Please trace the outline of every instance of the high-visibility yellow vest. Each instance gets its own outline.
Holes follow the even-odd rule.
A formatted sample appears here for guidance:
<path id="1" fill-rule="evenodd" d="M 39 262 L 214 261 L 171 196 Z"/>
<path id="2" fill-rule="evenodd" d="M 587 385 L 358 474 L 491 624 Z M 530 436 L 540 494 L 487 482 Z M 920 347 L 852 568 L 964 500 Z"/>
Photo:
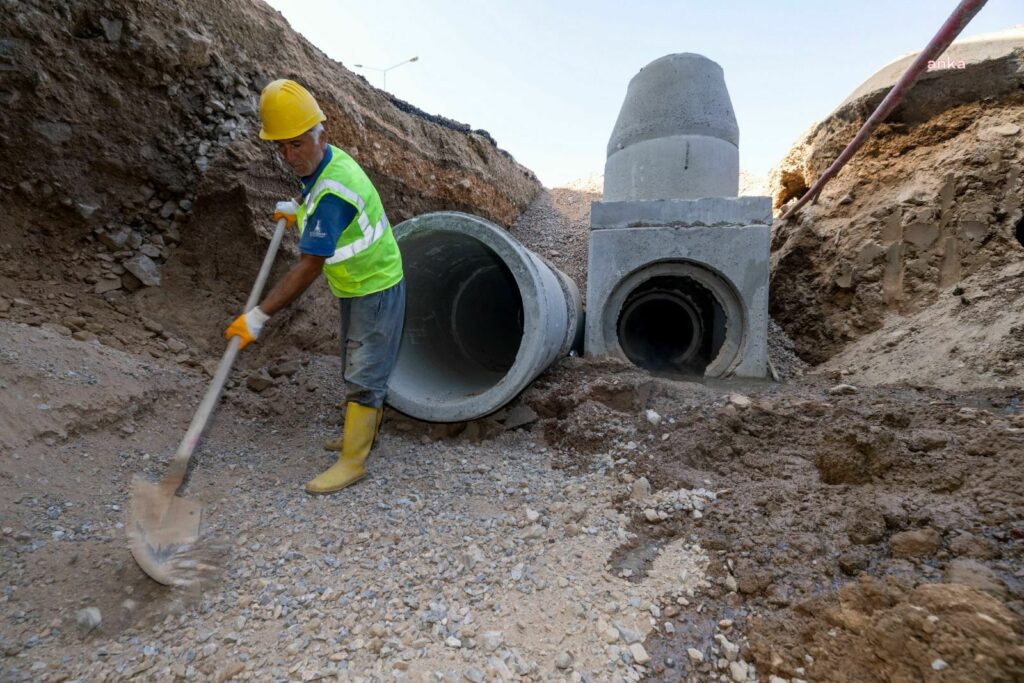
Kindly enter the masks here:
<path id="1" fill-rule="evenodd" d="M 331 159 L 312 184 L 311 190 L 297 212 L 297 226 L 301 237 L 308 216 L 312 215 L 321 199 L 328 194 L 332 194 L 353 205 L 357 212 L 356 216 L 340 235 L 333 255 L 326 259 L 323 270 L 332 291 L 337 298 L 348 298 L 362 296 L 381 291 L 398 283 L 403 276 L 401 255 L 376 189 L 361 167 L 344 151 L 331 145 Z"/>

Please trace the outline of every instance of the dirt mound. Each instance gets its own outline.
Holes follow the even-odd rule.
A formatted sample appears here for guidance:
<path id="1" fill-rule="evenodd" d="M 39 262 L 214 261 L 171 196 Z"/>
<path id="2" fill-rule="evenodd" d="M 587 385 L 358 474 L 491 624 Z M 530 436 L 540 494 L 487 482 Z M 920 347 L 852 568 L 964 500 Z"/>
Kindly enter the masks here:
<path id="1" fill-rule="evenodd" d="M 618 550 L 613 570 L 638 578 L 661 545 L 675 538 L 694 539 L 709 553 L 711 582 L 690 601 L 703 606 L 700 614 L 685 610 L 645 642 L 657 681 L 709 674 L 740 660 L 737 670 L 812 680 L 912 680 L 940 658 L 960 681 L 984 671 L 980 680 L 1010 680 L 1019 675 L 1024 592 L 1019 569 L 1022 557 L 1024 418 L 1014 392 L 949 393 L 887 388 L 865 389 L 827 384 L 817 375 L 789 384 L 694 384 L 653 379 L 628 366 L 569 359 L 539 381 L 522 397 L 540 416 L 539 426 L 558 466 L 571 470 L 597 467 L 617 476 L 633 493 L 618 501 L 636 536 Z M 856 608 L 865 614 L 842 625 L 835 621 L 860 585 L 892 576 L 906 587 L 885 606 Z M 887 643 L 931 614 L 938 615 L 943 633 L 911 649 L 898 659 L 884 651 Z M 678 506 L 682 491 L 691 498 L 700 490 L 711 491 L 712 502 L 699 507 Z M 987 638 L 984 665 L 966 655 L 976 638 Z M 963 613 L 965 602 L 977 601 L 979 611 L 995 620 Z M 704 654 L 699 661 L 679 656 L 692 646 Z M 977 593 L 946 584 L 965 584 L 989 594 Z M 920 619 L 902 624 L 921 608 Z"/>
<path id="2" fill-rule="evenodd" d="M 133 419 L 152 409 L 154 402 L 177 390 L 181 378 L 161 367 L 98 343 L 94 334 L 80 335 L 92 337 L 93 341 L 67 340 L 68 329 L 51 322 L 40 328 L 0 321 L 0 386 L 4 395 L 0 417 L 0 446 L 11 451 L 32 441 L 40 441 L 53 445 L 77 433 L 117 427 L 126 433 L 134 432 Z"/>
<path id="3" fill-rule="evenodd" d="M 956 69 L 932 73 L 913 90 L 918 95 L 896 110 L 843 170 L 826 187 L 818 203 L 804 207 L 796 219 L 773 226 L 771 314 L 794 339 L 799 356 L 814 363 L 823 362 L 851 343 L 886 326 L 893 333 L 892 316 L 912 316 L 968 286 L 992 297 L 993 308 L 1012 309 L 1017 295 L 1000 284 L 1000 271 L 1024 256 L 1024 246 L 1020 241 L 1024 103 L 1019 87 L 1024 42 L 1022 37 L 1018 49 Z M 870 112 L 879 92 L 873 90 L 847 103 L 807 133 L 772 175 L 772 193 L 780 211 L 804 192 L 844 148 Z M 1009 327 L 993 329 L 955 383 L 970 386 L 992 384 L 988 375 L 1006 363 L 1020 367 L 1019 357 L 1001 358 L 1012 337 Z M 975 323 L 975 317 L 934 313 L 901 326 L 904 331 L 944 318 L 941 337 L 962 338 Z M 888 377 L 934 383 L 949 372 L 943 363 L 934 363 L 930 370 L 921 365 Z M 930 358 L 925 345 L 936 340 L 925 335 L 898 342 L 908 353 Z M 859 367 L 874 361 L 863 353 L 846 361 Z M 1017 369 L 1012 369 L 1005 383 L 1022 384 Z"/>
<path id="4" fill-rule="evenodd" d="M 881 580 L 865 576 L 840 588 L 838 602 L 825 610 L 824 619 L 829 627 L 793 634 L 812 655 L 805 668 L 808 679 L 851 683 L 884 680 L 929 680 L 933 677 L 965 683 L 1005 681 L 1015 680 L 1024 675 L 1024 620 L 1006 608 L 998 598 L 974 587 L 954 583 L 913 585 L 896 577 L 887 577 Z M 771 644 L 755 639 L 752 650 L 763 657 L 771 657 Z"/>
<path id="5" fill-rule="evenodd" d="M 256 136 L 258 94 L 273 78 L 294 77 L 314 91 L 327 115 L 328 137 L 359 160 L 380 190 L 392 224 L 419 213 L 444 209 L 469 211 L 509 226 L 541 187 L 534 175 L 497 147 L 488 134 L 440 117 L 430 116 L 375 89 L 293 32 L 278 12 L 251 0 L 185 2 L 55 2 L 37 0 L 7 3 L 0 52 L 0 136 L 6 154 L 0 184 L 7 199 L 0 240 L 0 317 L 33 324 L 86 315 L 109 333 L 99 339 L 197 367 L 221 348 L 220 329 L 241 308 L 272 228 L 267 215 L 274 201 L 296 194 L 295 180 Z M 276 325 L 290 333 L 274 335 L 254 355 L 273 354 L 292 345 L 333 350 L 336 305 L 321 283 Z M 276 275 L 286 267 L 296 239 L 287 237 Z M 144 317 L 162 328 L 157 333 L 124 322 Z"/>

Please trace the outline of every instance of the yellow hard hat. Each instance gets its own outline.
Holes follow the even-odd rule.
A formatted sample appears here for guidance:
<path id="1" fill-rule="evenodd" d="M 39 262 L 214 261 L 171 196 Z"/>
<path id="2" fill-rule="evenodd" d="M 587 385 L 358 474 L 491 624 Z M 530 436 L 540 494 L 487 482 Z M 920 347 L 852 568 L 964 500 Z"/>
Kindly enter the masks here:
<path id="1" fill-rule="evenodd" d="M 326 119 L 326 117 L 311 94 L 301 85 L 291 80 L 279 79 L 268 84 L 261 93 L 259 109 L 262 127 L 259 133 L 260 138 L 266 140 L 282 140 L 298 137 Z"/>

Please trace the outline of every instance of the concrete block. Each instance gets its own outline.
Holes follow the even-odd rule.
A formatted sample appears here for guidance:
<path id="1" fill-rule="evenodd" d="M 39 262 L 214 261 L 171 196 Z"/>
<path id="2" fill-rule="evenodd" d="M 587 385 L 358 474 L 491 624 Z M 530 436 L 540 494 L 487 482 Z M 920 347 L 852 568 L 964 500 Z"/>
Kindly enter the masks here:
<path id="1" fill-rule="evenodd" d="M 585 347 L 588 356 L 614 356 L 668 375 L 702 374 L 707 377 L 764 378 L 767 374 L 768 294 L 770 238 L 770 197 L 748 197 L 593 205 L 596 222 L 590 236 Z M 659 216 L 669 217 L 670 226 L 616 227 L 630 224 L 631 211 L 636 222 L 651 222 Z M 738 224 L 725 224 L 715 214 L 749 219 Z"/>

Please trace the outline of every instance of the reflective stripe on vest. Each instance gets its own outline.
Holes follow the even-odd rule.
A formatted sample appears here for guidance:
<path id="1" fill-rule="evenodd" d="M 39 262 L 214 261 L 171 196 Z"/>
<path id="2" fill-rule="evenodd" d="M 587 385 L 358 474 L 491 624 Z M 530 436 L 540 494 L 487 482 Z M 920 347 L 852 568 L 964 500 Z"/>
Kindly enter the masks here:
<path id="1" fill-rule="evenodd" d="M 357 222 L 361 230 L 363 237 L 342 247 L 336 249 L 334 255 L 325 260 L 327 264 L 334 264 L 349 259 L 368 248 L 383 236 L 389 225 L 386 215 L 382 213 L 381 219 L 375 225 L 371 225 L 365 211 L 365 202 L 360 195 L 336 180 L 326 178 L 318 181 L 306 197 L 306 212 L 312 212 L 313 208 L 321 195 L 327 191 L 334 191 L 355 204 L 358 210 Z"/>

